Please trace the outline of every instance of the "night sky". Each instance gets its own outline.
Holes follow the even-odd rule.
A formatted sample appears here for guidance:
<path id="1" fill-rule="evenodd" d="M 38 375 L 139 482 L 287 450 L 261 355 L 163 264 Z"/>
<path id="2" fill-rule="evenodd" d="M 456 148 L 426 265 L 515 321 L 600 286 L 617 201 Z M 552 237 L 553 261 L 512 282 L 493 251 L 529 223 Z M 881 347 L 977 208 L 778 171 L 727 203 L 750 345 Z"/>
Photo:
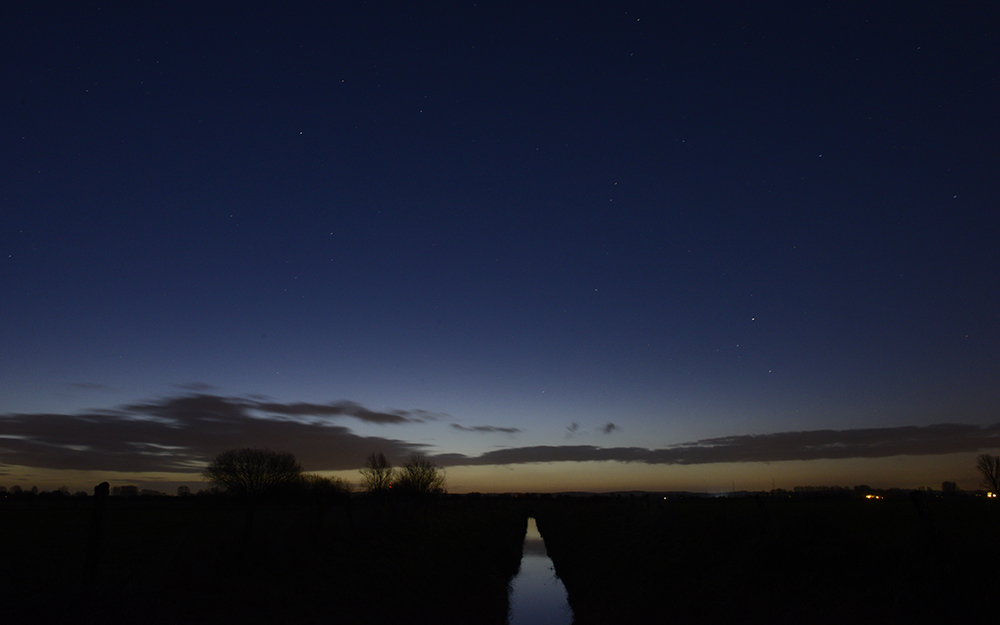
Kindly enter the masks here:
<path id="1" fill-rule="evenodd" d="M 1000 114 L 1000 42 L 993 3 L 630 3 L 302 3 L 66 3 L 3 3 L 0 25 L 0 484 L 90 490 L 99 480 L 171 490 L 182 482 L 198 489 L 203 464 L 229 447 L 257 446 L 293 452 L 307 469 L 353 480 L 367 453 L 382 450 L 396 464 L 417 450 L 444 466 L 451 492 L 771 489 L 801 485 L 979 487 L 973 457 L 1000 449 Z"/>

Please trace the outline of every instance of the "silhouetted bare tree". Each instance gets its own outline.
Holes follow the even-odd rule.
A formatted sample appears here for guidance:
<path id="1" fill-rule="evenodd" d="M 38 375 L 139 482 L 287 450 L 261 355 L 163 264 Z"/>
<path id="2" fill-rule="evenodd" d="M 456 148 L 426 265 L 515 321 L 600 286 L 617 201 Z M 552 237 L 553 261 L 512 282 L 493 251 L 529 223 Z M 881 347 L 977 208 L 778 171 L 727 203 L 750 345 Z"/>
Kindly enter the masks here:
<path id="1" fill-rule="evenodd" d="M 363 487 L 368 491 L 374 493 L 383 493 L 391 487 L 394 475 L 394 471 L 391 465 L 382 452 L 372 452 L 367 457 L 364 468 L 360 470 L 362 476 L 361 481 Z"/>
<path id="2" fill-rule="evenodd" d="M 396 485 L 402 492 L 416 494 L 439 494 L 445 492 L 445 478 L 436 465 L 422 454 L 414 453 L 408 458 L 401 471 Z"/>
<path id="3" fill-rule="evenodd" d="M 268 449 L 244 448 L 231 450 L 219 454 L 203 473 L 206 478 L 230 492 L 239 495 L 260 496 L 273 487 L 292 484 L 298 480 L 303 470 L 292 453 L 284 452 L 276 452 Z"/>
<path id="4" fill-rule="evenodd" d="M 996 456 L 989 454 L 982 454 L 977 458 L 976 467 L 983 477 L 983 484 L 995 494 L 1000 495 L 1000 456 Z"/>
<path id="5" fill-rule="evenodd" d="M 301 474 L 295 484 L 298 490 L 314 496 L 333 496 L 346 495 L 350 493 L 352 489 L 351 484 L 345 480 L 335 477 L 329 477 L 312 474 Z"/>

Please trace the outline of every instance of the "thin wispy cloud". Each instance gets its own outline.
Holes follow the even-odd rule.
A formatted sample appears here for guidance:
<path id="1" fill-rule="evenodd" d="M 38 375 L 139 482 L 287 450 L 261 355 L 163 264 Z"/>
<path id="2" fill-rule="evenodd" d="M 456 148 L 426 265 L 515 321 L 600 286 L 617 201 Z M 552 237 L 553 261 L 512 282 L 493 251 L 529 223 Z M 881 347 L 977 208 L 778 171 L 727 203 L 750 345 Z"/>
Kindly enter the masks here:
<path id="1" fill-rule="evenodd" d="M 607 424 L 598 428 L 599 432 L 606 435 L 618 430 L 620 430 L 620 426 L 618 426 L 612 422 L 608 422 Z"/>
<path id="2" fill-rule="evenodd" d="M 322 404 L 296 402 L 298 403 L 284 403 L 260 401 L 247 402 L 247 407 L 260 412 L 272 415 L 281 415 L 293 417 L 352 417 L 369 423 L 382 424 L 395 424 L 411 422 L 422 422 L 436 418 L 433 414 L 426 411 L 405 411 L 401 410 L 389 411 L 374 411 L 354 402 L 344 401 Z"/>
<path id="3" fill-rule="evenodd" d="M 513 434 L 522 432 L 520 428 L 512 427 L 503 427 L 486 425 L 474 426 L 470 427 L 455 423 L 453 423 L 449 426 L 455 429 L 466 432 L 483 433 L 500 433 Z"/>
<path id="4" fill-rule="evenodd" d="M 818 430 L 712 438 L 660 449 L 636 447 L 601 447 L 588 445 L 538 446 L 501 449 L 470 457 L 454 454 L 435 455 L 436 462 L 449 466 L 507 464 L 571 461 L 611 461 L 685 465 L 719 463 L 891 457 L 905 455 L 916 456 L 971 452 L 1000 448 L 1000 424 L 990 425 L 940 424 L 939 425 L 841 430 Z"/>
<path id="5" fill-rule="evenodd" d="M 324 403 L 291 402 L 287 403 L 277 402 L 265 397 L 236 398 L 209 394 L 199 393 L 160 399 L 123 406 L 118 410 L 135 415 L 149 415 L 167 418 L 193 413 L 206 414 L 255 416 L 260 418 L 275 417 L 299 418 L 308 421 L 347 417 L 374 424 L 400 424 L 432 420 L 438 417 L 431 412 L 420 410 L 406 410 L 378 411 L 369 409 L 355 402 L 343 401 Z"/>

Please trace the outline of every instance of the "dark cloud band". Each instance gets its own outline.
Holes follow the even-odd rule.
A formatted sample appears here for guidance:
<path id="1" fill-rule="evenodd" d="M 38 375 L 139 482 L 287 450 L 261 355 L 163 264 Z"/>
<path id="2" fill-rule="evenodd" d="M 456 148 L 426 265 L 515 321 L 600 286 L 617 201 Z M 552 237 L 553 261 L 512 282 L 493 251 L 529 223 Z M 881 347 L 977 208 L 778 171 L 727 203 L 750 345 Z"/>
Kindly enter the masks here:
<path id="1" fill-rule="evenodd" d="M 520 433 L 521 429 L 514 427 L 505 427 L 484 425 L 467 427 L 456 423 L 452 423 L 451 427 L 458 430 L 466 432 L 483 433 L 504 433 L 511 434 Z"/>
<path id="2" fill-rule="evenodd" d="M 197 470 L 222 450 L 237 447 L 266 447 L 292 451 L 308 470 L 342 470 L 358 468 L 369 451 L 380 450 L 390 457 L 401 458 L 426 446 L 387 438 L 358 436 L 345 427 L 332 423 L 336 419 L 347 417 L 378 424 L 419 422 L 434 418 L 433 414 L 422 411 L 377 412 L 351 402 L 326 404 L 282 403 L 195 393 L 121 406 L 112 410 L 65 414 L 0 414 L 0 461 L 5 464 L 42 468 L 132 472 Z"/>
<path id="3" fill-rule="evenodd" d="M 438 419 L 433 413 L 420 410 L 375 411 L 349 401 L 324 404 L 274 402 L 264 398 L 238 398 L 204 394 L 191 394 L 135 403 L 111 410 L 64 414 L 0 414 L 0 462 L 39 468 L 131 472 L 166 471 L 196 471 L 223 449 L 252 446 L 293 451 L 307 470 L 349 470 L 358 468 L 370 451 L 380 451 L 397 460 L 416 450 L 427 452 L 427 445 L 380 437 L 362 437 L 333 421 L 346 417 L 377 424 L 406 424 Z M 451 453 L 435 455 L 433 459 L 442 466 L 503 465 L 531 463 L 609 461 L 687 465 L 732 462 L 760 462 L 932 455 L 1000 449 L 1000 425 L 941 424 L 928 426 L 787 432 L 714 438 L 658 449 L 580 445 L 511 447 L 473 456 Z M 455 430 L 483 433 L 518 433 L 518 428 L 450 424 Z M 607 434 L 619 428 L 611 423 L 599 429 Z"/>
<path id="4" fill-rule="evenodd" d="M 1000 448 L 1000 424 L 988 425 L 941 424 L 921 427 L 915 426 L 844 430 L 823 430 L 737 436 L 707 439 L 662 449 L 651 449 L 635 447 L 601 447 L 586 445 L 540 446 L 500 449 L 471 458 L 452 453 L 435 457 L 439 463 L 450 466 L 531 463 L 569 461 L 611 461 L 685 465 L 732 462 L 773 462 L 778 461 L 888 457 L 903 455 L 934 455 L 968 452 Z"/>

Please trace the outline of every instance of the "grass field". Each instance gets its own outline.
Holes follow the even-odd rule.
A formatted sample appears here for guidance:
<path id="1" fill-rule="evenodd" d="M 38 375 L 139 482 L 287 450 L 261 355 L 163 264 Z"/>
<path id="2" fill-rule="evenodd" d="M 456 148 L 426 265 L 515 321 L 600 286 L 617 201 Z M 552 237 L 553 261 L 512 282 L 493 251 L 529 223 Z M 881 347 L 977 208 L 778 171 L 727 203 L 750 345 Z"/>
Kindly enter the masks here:
<path id="1" fill-rule="evenodd" d="M 994 617 L 1000 582 L 1000 507 L 982 499 L 902 499 L 891 500 L 800 500 L 764 498 L 657 501 L 642 499 L 551 500 L 539 502 L 533 511 L 557 572 L 565 583 L 577 625 L 600 623 L 645 623 L 673 621 L 703 623 L 761 622 L 766 623 L 911 623 L 950 622 L 972 617 Z"/>
<path id="2" fill-rule="evenodd" d="M 534 515 L 558 574 L 565 583 L 577 625 L 676 622 L 701 623 L 925 623 L 991 617 L 1000 591 L 1000 505 L 982 499 L 792 500 L 775 498 L 660 500 L 645 498 L 454 497 L 406 502 L 355 498 L 316 504 L 307 502 L 259 505 L 247 530 L 247 506 L 221 497 L 108 498 L 97 559 L 88 563 L 87 548 L 95 497 L 0 502 L 0 623 L 437 623 L 503 624 L 508 612 L 508 584 L 518 569 L 527 516 Z"/>
<path id="3" fill-rule="evenodd" d="M 193 498 L 108 500 L 99 557 L 92 575 L 87 575 L 86 548 L 94 498 L 54 503 L 20 502 L 0 508 L 0 529 L 4 538 L 0 571 L 0 623 L 403 623 L 410 622 L 503 624 L 508 611 L 507 584 L 517 571 L 527 519 L 519 505 L 451 498 L 426 504 L 354 500 L 326 506 L 321 512 L 313 505 L 261 506 L 255 513 L 249 535 L 245 534 L 247 515 L 245 506 Z"/>

